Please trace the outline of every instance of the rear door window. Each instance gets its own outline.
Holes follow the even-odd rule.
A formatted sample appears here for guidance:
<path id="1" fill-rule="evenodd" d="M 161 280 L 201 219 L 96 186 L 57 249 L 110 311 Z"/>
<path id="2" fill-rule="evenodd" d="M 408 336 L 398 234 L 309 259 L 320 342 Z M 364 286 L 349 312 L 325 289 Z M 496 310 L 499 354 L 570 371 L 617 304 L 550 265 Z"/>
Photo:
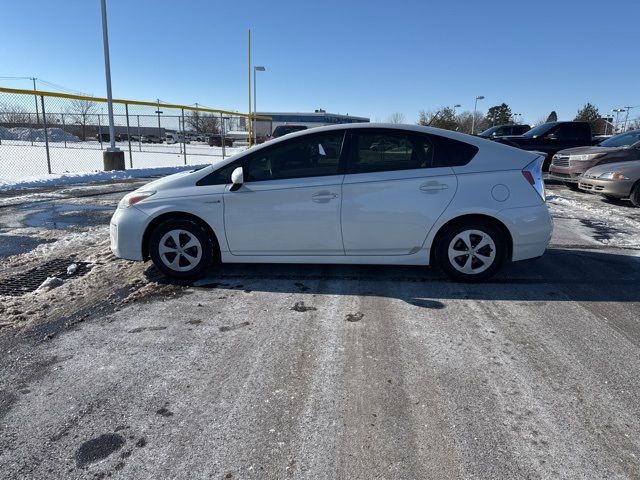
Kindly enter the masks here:
<path id="1" fill-rule="evenodd" d="M 427 137 L 403 132 L 371 131 L 357 132 L 352 138 L 349 173 L 363 173 L 425 168 L 432 166 L 433 158 L 433 145 Z"/>

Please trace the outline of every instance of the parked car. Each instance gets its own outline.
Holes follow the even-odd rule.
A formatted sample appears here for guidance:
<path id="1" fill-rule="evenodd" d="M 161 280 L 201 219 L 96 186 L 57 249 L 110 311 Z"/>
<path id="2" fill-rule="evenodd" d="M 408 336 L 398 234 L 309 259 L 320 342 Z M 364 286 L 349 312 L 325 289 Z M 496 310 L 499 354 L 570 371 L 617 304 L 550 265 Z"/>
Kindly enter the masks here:
<path id="1" fill-rule="evenodd" d="M 562 181 L 571 188 L 578 189 L 578 182 L 580 178 L 587 170 L 596 165 L 640 159 L 640 130 L 636 130 L 611 137 L 603 141 L 597 146 L 586 146 L 563 150 L 554 155 L 550 166 L 549 173 L 550 178 Z"/>
<path id="2" fill-rule="evenodd" d="M 211 146 L 222 147 L 222 138 L 223 138 L 221 134 L 213 134 L 208 137 L 207 141 L 210 147 Z M 224 139 L 224 143 L 225 147 L 232 147 L 233 145 L 233 141 L 230 137 L 225 137 Z"/>
<path id="3" fill-rule="evenodd" d="M 493 126 L 476 135 L 483 138 L 490 138 L 502 136 L 522 135 L 532 128 L 526 124 L 508 124 L 504 125 Z"/>
<path id="4" fill-rule="evenodd" d="M 495 141 L 526 150 L 541 152 L 546 153 L 546 157 L 543 167 L 545 171 L 551 162 L 552 157 L 559 151 L 569 148 L 592 145 L 592 133 L 589 123 L 585 122 L 548 122 L 533 128 L 522 135 L 516 136 L 495 137 Z"/>
<path id="5" fill-rule="evenodd" d="M 606 197 L 614 199 L 623 199 L 628 198 L 634 206 L 640 207 L 640 159 L 618 163 L 598 165 L 586 171 L 579 181 L 579 189 L 589 192 L 600 194 Z"/>
<path id="6" fill-rule="evenodd" d="M 163 139 L 155 135 L 142 135 L 141 138 L 141 142 L 144 143 L 163 143 Z"/>
<path id="7" fill-rule="evenodd" d="M 469 135 L 423 126 L 359 124 L 321 127 L 267 142 L 200 170 L 176 174 L 147 184 L 123 198 L 111 220 L 111 248 L 117 257 L 133 260 L 151 259 L 163 274 L 179 278 L 198 277 L 213 263 L 309 263 L 437 265 L 454 280 L 477 281 L 491 277 L 504 263 L 542 256 L 552 233 L 552 222 L 546 206 L 541 170 L 542 156 Z M 394 143 L 397 147 L 386 151 L 371 149 L 375 143 Z"/>
<path id="8" fill-rule="evenodd" d="M 307 129 L 307 127 L 303 125 L 278 125 L 272 133 L 271 138 L 278 138 L 284 135 L 295 132 L 301 131 Z"/>

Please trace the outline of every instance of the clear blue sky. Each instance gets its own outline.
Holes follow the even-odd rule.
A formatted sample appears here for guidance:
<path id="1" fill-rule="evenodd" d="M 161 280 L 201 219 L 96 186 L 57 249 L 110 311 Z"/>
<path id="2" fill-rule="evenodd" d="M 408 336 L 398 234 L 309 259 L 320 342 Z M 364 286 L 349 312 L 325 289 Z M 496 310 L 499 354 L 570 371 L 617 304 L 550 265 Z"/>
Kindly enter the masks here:
<path id="1" fill-rule="evenodd" d="M 332 1 L 191 1 L 109 0 L 108 4 L 114 96 L 191 104 L 195 102 L 219 108 L 247 111 L 247 28 L 252 28 L 254 65 L 265 65 L 268 71 L 258 74 L 258 111 L 308 111 L 321 107 L 333 112 L 367 116 L 384 122 L 395 111 L 404 113 L 408 122 L 415 122 L 420 110 L 461 103 L 463 110 L 472 110 L 474 96 L 484 94 L 483 109 L 505 101 L 529 123 L 555 109 L 561 119 L 572 117 L 583 103 L 590 100 L 604 112 L 619 106 L 640 104 L 640 63 L 638 59 L 640 32 L 636 26 L 640 11 L 639 0 L 609 2 L 585 0 L 435 1 Z M 0 76 L 35 76 L 83 92 L 104 96 L 105 92 L 99 0 L 29 1 L 4 1 L 0 18 Z M 28 87 L 27 81 L 0 80 L 0 85 Z"/>

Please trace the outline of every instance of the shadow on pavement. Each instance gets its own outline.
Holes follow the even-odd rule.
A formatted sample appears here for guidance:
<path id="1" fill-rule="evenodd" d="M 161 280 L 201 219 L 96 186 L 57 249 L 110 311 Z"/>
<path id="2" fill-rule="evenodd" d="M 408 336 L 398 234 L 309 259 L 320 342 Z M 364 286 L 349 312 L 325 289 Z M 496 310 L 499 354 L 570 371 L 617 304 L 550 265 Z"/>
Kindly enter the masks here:
<path id="1" fill-rule="evenodd" d="M 507 264 L 500 273 L 487 282 L 475 284 L 452 283 L 440 273 L 438 269 L 412 266 L 249 264 L 224 264 L 209 271 L 205 278 L 188 284 L 198 288 L 211 288 L 253 291 L 312 294 L 378 296 L 402 299 L 408 303 L 426 308 L 444 308 L 444 304 L 434 299 L 470 299 L 493 300 L 617 302 L 640 302 L 640 257 L 606 252 L 551 248 L 539 259 Z M 162 283 L 183 284 L 163 277 L 151 266 L 145 271 L 150 280 Z"/>

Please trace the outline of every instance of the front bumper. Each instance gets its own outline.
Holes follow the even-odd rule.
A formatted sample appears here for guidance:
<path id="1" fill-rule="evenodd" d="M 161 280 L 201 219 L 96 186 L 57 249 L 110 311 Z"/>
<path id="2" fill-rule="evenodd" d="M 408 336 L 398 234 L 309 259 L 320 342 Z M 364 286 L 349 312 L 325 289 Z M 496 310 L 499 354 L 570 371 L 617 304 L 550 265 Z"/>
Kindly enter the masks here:
<path id="1" fill-rule="evenodd" d="M 134 206 L 126 208 L 118 208 L 112 217 L 110 223 L 110 247 L 115 256 L 119 258 L 131 260 L 143 260 L 142 241 L 144 232 L 149 220 L 149 216 Z"/>
<path id="2" fill-rule="evenodd" d="M 578 184 L 579 188 L 584 191 L 606 195 L 621 198 L 625 198 L 629 197 L 632 188 L 634 184 L 634 180 L 610 180 L 581 177 Z"/>
<path id="3" fill-rule="evenodd" d="M 572 183 L 577 183 L 586 170 L 583 168 L 578 169 L 574 166 L 564 166 L 554 165 L 553 162 L 550 166 L 548 174 L 549 178 L 558 181 Z"/>

